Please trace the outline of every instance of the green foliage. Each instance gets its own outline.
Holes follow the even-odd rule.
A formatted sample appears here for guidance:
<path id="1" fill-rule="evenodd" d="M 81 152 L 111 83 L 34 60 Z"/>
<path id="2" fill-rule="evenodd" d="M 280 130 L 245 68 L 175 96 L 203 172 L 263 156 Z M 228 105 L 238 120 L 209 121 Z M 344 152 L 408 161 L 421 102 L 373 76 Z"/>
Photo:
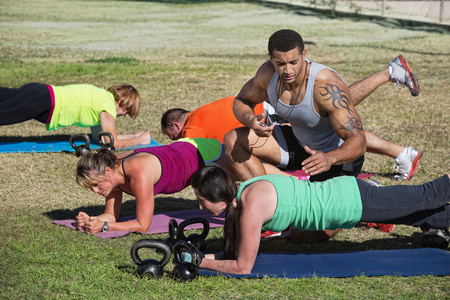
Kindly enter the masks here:
<path id="1" fill-rule="evenodd" d="M 308 3 L 314 6 L 323 6 L 327 7 L 331 9 L 332 15 L 334 15 L 336 10 L 337 2 L 337 0 L 309 0 Z"/>
<path id="2" fill-rule="evenodd" d="M 297 29 L 307 41 L 307 57 L 336 69 L 349 84 L 387 67 L 387 63 L 400 53 L 406 57 L 420 80 L 421 94 L 413 99 L 407 90 L 392 89 L 392 84 L 384 84 L 357 107 L 366 129 L 397 144 L 416 147 L 424 151 L 421 167 L 411 182 L 404 184 L 421 184 L 450 171 L 448 134 L 450 105 L 448 100 L 450 71 L 448 63 L 450 36 L 435 28 L 403 27 L 394 22 L 376 23 L 359 19 L 329 18 L 305 10 L 300 13 L 238 2 L 217 1 L 133 1 L 3 0 L 0 5 L 0 86 L 16 87 L 29 82 L 41 82 L 59 85 L 75 83 L 87 83 L 106 88 L 113 84 L 124 82 L 136 85 L 143 99 L 141 115 L 133 121 L 128 118 L 118 120 L 119 134 L 150 130 L 153 138 L 160 143 L 171 142 L 159 130 L 161 112 L 173 107 L 192 109 L 214 100 L 235 94 L 267 58 L 267 40 L 271 33 L 281 28 Z M 367 299 L 410 298 L 445 299 L 449 294 L 449 276 L 395 277 L 370 277 L 293 279 L 269 278 L 260 280 L 202 277 L 185 284 L 177 284 L 166 275 L 162 280 L 142 280 L 137 277 L 129 252 L 131 244 L 145 237 L 139 234 L 105 240 L 52 224 L 53 219 L 71 219 L 81 210 L 96 214 L 102 212 L 104 199 L 76 185 L 73 173 L 77 159 L 72 153 L 39 153 L 35 154 L 0 154 L 0 207 L 3 214 L 0 220 L 0 272 L 0 299 L 91 299 L 238 298 Z M 362 225 L 345 231 L 326 243 L 310 245 L 292 244 L 289 239 L 262 243 L 260 250 L 314 252 L 378 249 L 421 248 L 420 230 L 398 225 L 393 233 L 386 234 Z M 89 129 L 72 127 L 46 133 L 43 125 L 32 120 L 25 123 L 1 127 L 0 140 L 60 139 L 79 132 L 89 133 Z M 393 185 L 393 159 L 368 153 L 363 170 L 371 173 L 384 185 Z M 191 189 L 173 195 L 156 197 L 155 212 L 196 208 L 198 204 Z M 212 229 L 207 239 L 210 251 L 219 251 L 222 246 L 222 229 Z M 125 196 L 121 213 L 132 216 L 136 209 L 133 197 Z M 163 240 L 167 233 L 148 237 Z M 165 269 L 168 273 L 174 266 L 171 261 Z"/>
<path id="3" fill-rule="evenodd" d="M 85 62 L 90 63 L 108 63 L 106 64 L 114 63 L 129 64 L 138 63 L 138 60 L 134 58 L 126 57 L 105 57 L 107 58 L 97 59 L 93 58 L 85 60 Z"/>

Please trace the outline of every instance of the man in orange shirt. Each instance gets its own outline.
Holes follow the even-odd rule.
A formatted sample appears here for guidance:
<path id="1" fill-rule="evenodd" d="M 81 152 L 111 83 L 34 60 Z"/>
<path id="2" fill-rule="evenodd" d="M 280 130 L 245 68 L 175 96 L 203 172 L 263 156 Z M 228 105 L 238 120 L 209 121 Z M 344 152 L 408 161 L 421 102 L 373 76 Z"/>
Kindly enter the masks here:
<path id="1" fill-rule="evenodd" d="M 173 140 L 176 140 L 183 137 L 188 137 L 216 139 L 223 143 L 224 135 L 231 130 L 243 126 L 235 117 L 232 111 L 232 107 L 235 96 L 231 96 L 217 100 L 213 102 L 206 104 L 191 112 L 181 108 L 170 109 L 163 114 L 161 121 L 162 131 Z M 259 104 L 254 108 L 255 114 L 265 114 L 267 123 L 277 122 L 280 120 L 270 120 L 271 111 L 268 103 L 264 102 Z"/>

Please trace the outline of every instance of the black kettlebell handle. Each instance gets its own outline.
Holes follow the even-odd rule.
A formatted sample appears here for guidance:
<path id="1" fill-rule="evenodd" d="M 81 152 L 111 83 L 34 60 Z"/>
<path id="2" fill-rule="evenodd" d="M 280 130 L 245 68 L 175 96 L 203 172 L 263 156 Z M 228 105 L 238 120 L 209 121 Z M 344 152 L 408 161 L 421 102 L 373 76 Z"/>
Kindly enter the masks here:
<path id="1" fill-rule="evenodd" d="M 86 134 L 77 134 L 70 136 L 69 141 L 69 142 L 75 151 L 75 155 L 78 157 L 79 156 L 85 156 L 89 154 L 90 152 L 90 147 L 89 149 L 90 144 L 90 140 L 88 135 Z M 76 139 L 80 139 L 80 138 L 84 139 L 86 143 L 87 144 L 81 144 L 77 146 L 74 141 Z"/>
<path id="2" fill-rule="evenodd" d="M 200 223 L 203 224 L 203 230 L 201 234 L 200 233 L 201 238 L 206 239 L 207 236 L 209 232 L 210 227 L 209 223 L 205 218 L 197 217 L 198 218 L 194 218 L 188 219 L 180 223 L 178 227 L 178 240 L 182 240 L 186 241 L 188 239 L 187 238 L 184 232 L 184 229 L 189 225 Z"/>
<path id="3" fill-rule="evenodd" d="M 167 245 L 162 242 L 157 240 L 144 239 L 139 241 L 138 241 L 132 245 L 131 250 L 130 249 L 131 256 L 136 265 L 141 265 L 143 261 L 141 259 L 138 254 L 138 250 L 142 248 L 151 248 L 163 250 L 164 256 L 159 262 L 159 266 L 163 267 L 168 263 L 171 257 L 171 249 Z"/>
<path id="4" fill-rule="evenodd" d="M 101 147 L 101 148 L 105 148 L 109 150 L 114 151 L 115 150 L 114 143 L 114 138 L 112 134 L 109 132 L 103 131 L 98 134 L 99 143 Z M 107 136 L 110 140 L 110 142 L 108 143 L 103 142 L 102 138 L 103 136 Z"/>
<path id="5" fill-rule="evenodd" d="M 193 245 L 185 241 L 180 241 L 175 244 L 173 252 L 174 254 L 174 258 L 176 263 L 185 263 L 189 264 L 190 263 L 184 262 L 183 262 L 181 258 L 181 254 L 183 250 L 187 250 L 190 254 L 192 258 L 192 262 L 190 264 L 193 267 L 197 267 L 200 263 L 200 258 L 199 258 L 197 253 L 195 250 Z"/>
<path id="6" fill-rule="evenodd" d="M 178 224 L 176 220 L 177 219 L 170 219 L 169 222 L 168 226 L 169 238 L 170 236 L 173 240 L 177 241 L 178 237 Z"/>
<path id="7" fill-rule="evenodd" d="M 75 151 L 78 147 L 83 146 L 87 147 L 89 149 L 90 144 L 90 140 L 88 135 L 83 133 L 81 134 L 75 134 L 70 136 L 69 141 L 70 144 Z M 85 145 L 81 145 L 77 146 L 74 142 L 75 139 L 84 139 L 86 143 Z"/>

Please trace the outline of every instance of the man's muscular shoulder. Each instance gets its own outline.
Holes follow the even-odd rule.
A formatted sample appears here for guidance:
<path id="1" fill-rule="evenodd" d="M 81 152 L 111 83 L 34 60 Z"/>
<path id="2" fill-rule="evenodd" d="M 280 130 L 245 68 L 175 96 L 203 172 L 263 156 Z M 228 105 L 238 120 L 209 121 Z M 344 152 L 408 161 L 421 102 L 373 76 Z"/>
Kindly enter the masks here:
<path id="1" fill-rule="evenodd" d="M 350 94 L 349 90 L 347 86 L 340 76 L 335 72 L 328 69 L 325 69 L 320 71 L 316 77 L 314 87 L 314 100 L 315 104 L 321 113 L 321 115 L 334 109 L 344 109 L 348 110 L 351 109 L 350 102 L 351 104 Z"/>
<path id="2" fill-rule="evenodd" d="M 327 68 L 323 68 L 325 69 L 320 70 L 316 76 L 315 81 L 315 89 L 319 85 L 326 83 L 338 84 L 338 85 L 347 87 L 347 86 L 343 80 L 339 75 L 338 73 Z"/>
<path id="3" fill-rule="evenodd" d="M 263 86 L 266 90 L 275 72 L 275 70 L 270 60 L 269 60 L 264 63 L 261 66 L 258 70 L 255 76 L 255 79 L 262 88 Z"/>

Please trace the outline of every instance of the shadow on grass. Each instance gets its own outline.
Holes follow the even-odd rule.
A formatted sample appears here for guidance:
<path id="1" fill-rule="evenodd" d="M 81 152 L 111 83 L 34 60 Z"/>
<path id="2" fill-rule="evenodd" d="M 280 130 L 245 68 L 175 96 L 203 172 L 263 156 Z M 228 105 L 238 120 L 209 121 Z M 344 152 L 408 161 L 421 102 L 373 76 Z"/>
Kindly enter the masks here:
<path id="1" fill-rule="evenodd" d="M 33 142 L 52 141 L 69 141 L 70 135 L 47 135 L 45 136 L 0 136 L 0 142 Z"/>
<path id="2" fill-rule="evenodd" d="M 188 200 L 181 198 L 155 198 L 155 208 L 154 212 L 155 214 L 168 211 L 176 211 L 183 210 L 198 209 L 198 202 L 193 200 Z M 53 220 L 65 220 L 74 219 L 77 214 L 81 211 L 85 212 L 89 215 L 98 215 L 104 213 L 104 205 L 92 205 L 88 206 L 84 206 L 73 209 L 60 209 L 47 212 L 42 214 Z M 129 200 L 122 203 L 121 212 L 121 216 L 132 216 L 136 215 L 136 200 Z"/>
<path id="3" fill-rule="evenodd" d="M 281 248 L 286 252 L 324 253 L 335 252 L 357 251 L 378 250 L 410 249 L 423 248 L 423 245 L 421 241 L 421 232 L 415 232 L 410 235 L 405 235 L 394 233 L 386 234 L 386 238 L 375 238 L 362 241 L 352 241 L 333 239 L 328 241 L 311 244 L 300 244 L 291 242 L 289 238 L 275 238 L 262 242 L 260 247 L 260 251 L 280 251 Z"/>
<path id="4" fill-rule="evenodd" d="M 237 3 L 242 2 L 246 2 L 243 0 L 133 0 L 133 2 L 151 2 L 167 4 L 192 4 L 211 3 L 217 3 L 232 2 Z M 128 2 L 130 1 L 125 1 Z"/>
<path id="5" fill-rule="evenodd" d="M 411 53 L 424 55 L 435 56 L 449 56 L 450 52 L 444 53 L 446 52 L 439 52 L 421 51 L 413 50 L 410 48 L 400 48 L 390 47 L 379 45 L 365 45 L 365 47 L 374 49 L 378 49 L 382 52 L 386 50 L 397 51 L 395 52 L 402 53 Z M 359 49 L 361 46 L 361 44 L 356 45 L 338 44 L 331 44 L 327 45 L 330 47 L 343 48 L 349 48 L 347 49 L 355 48 L 355 50 Z"/>
<path id="6" fill-rule="evenodd" d="M 390 172 L 388 173 L 376 172 L 362 171 L 359 173 L 364 174 L 371 174 L 373 176 L 383 177 L 385 178 L 394 180 L 394 176 L 397 175 L 398 175 L 398 173 Z M 398 185 L 398 182 L 397 183 Z"/>

